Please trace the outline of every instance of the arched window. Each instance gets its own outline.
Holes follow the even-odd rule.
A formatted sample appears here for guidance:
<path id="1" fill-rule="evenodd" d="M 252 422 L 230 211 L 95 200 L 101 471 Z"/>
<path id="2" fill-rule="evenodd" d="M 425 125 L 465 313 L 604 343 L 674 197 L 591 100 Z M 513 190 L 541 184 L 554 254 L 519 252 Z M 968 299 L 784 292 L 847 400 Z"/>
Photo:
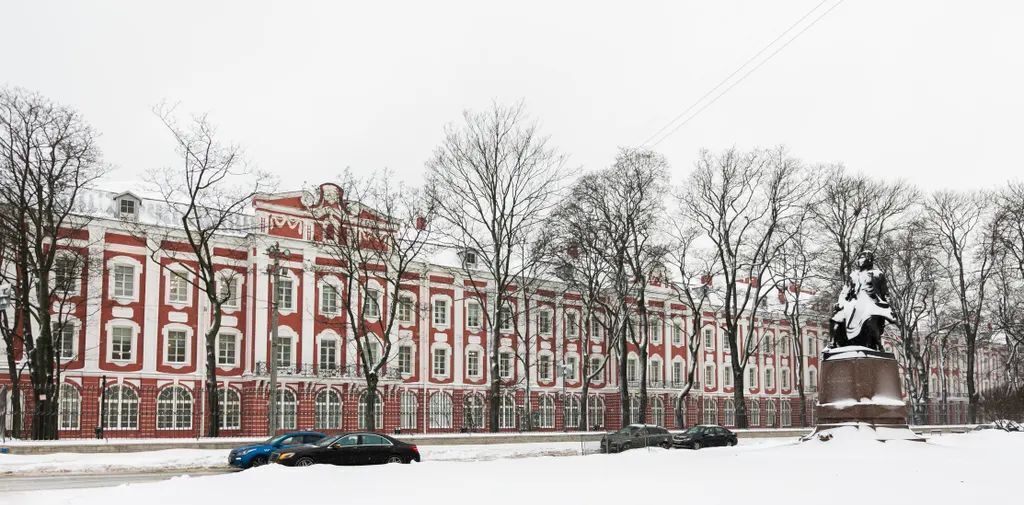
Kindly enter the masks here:
<path id="1" fill-rule="evenodd" d="M 479 395 L 473 394 L 465 397 L 463 401 L 463 427 L 469 430 L 476 430 L 483 427 L 484 411 L 484 399 Z"/>
<path id="2" fill-rule="evenodd" d="M 726 399 L 724 407 L 724 424 L 727 426 L 735 426 L 735 403 L 733 399 Z"/>
<path id="3" fill-rule="evenodd" d="M 630 424 L 636 424 L 641 422 L 641 418 L 640 401 L 639 395 L 631 395 L 629 400 L 630 414 Z"/>
<path id="4" fill-rule="evenodd" d="M 411 391 L 405 391 L 401 394 L 400 401 L 400 429 L 415 429 L 418 425 L 417 419 L 418 409 L 418 398 L 415 392 Z"/>
<path id="5" fill-rule="evenodd" d="M 294 392 L 286 388 L 282 388 L 275 391 L 275 398 L 276 410 L 274 414 L 277 418 L 278 429 L 294 429 L 296 425 L 297 401 Z"/>
<path id="6" fill-rule="evenodd" d="M 553 398 L 548 395 L 542 395 L 539 399 L 539 409 L 538 428 L 553 428 L 555 423 L 555 403 Z"/>
<path id="7" fill-rule="evenodd" d="M 659 396 L 650 397 L 653 421 L 653 423 L 658 426 L 664 426 L 664 406 L 662 398 Z"/>
<path id="8" fill-rule="evenodd" d="M 59 428 L 62 430 L 78 430 L 80 426 L 81 397 L 79 391 L 74 385 L 68 383 L 64 383 L 60 385 L 59 394 Z"/>
<path id="9" fill-rule="evenodd" d="M 766 427 L 774 427 L 776 423 L 776 408 L 774 402 L 768 399 L 766 407 Z"/>
<path id="10" fill-rule="evenodd" d="M 220 422 L 220 428 L 225 429 L 240 429 L 240 421 L 241 407 L 240 396 L 237 390 L 225 387 L 222 387 L 217 390 L 218 402 L 220 406 L 221 415 Z"/>
<path id="11" fill-rule="evenodd" d="M 157 398 L 157 429 L 191 429 L 192 423 L 192 396 L 183 386 L 169 386 L 160 391 Z"/>
<path id="12" fill-rule="evenodd" d="M 340 396 L 336 391 L 329 389 L 324 389 L 318 393 L 315 399 L 315 427 L 318 429 L 338 429 L 341 425 L 341 411 L 342 409 Z"/>
<path id="13" fill-rule="evenodd" d="M 104 395 L 105 401 L 104 409 L 106 413 L 104 425 L 106 429 L 138 429 L 138 395 L 132 388 L 120 384 L 116 384 L 107 388 Z"/>
<path id="14" fill-rule="evenodd" d="M 579 396 L 570 394 L 566 400 L 564 416 L 564 425 L 566 430 L 575 430 L 579 428 L 580 422 L 580 406 L 581 400 Z"/>
<path id="15" fill-rule="evenodd" d="M 357 409 L 358 423 L 358 429 L 363 430 L 370 429 L 367 425 L 366 420 L 368 397 L 367 391 L 363 391 L 360 396 Z M 374 413 L 374 429 L 380 430 L 383 426 L 383 401 L 379 392 L 375 392 Z"/>
<path id="16" fill-rule="evenodd" d="M 511 395 L 504 395 L 501 399 L 499 414 L 499 428 L 516 428 L 516 403 L 515 398 Z"/>
<path id="17" fill-rule="evenodd" d="M 429 402 L 429 427 L 435 429 L 452 428 L 452 401 L 450 396 L 444 392 L 438 391 L 430 395 Z"/>
<path id="18" fill-rule="evenodd" d="M 589 428 L 603 428 L 605 425 L 605 404 L 602 397 L 597 395 L 591 395 L 588 401 L 588 420 Z"/>
<path id="19" fill-rule="evenodd" d="M 792 422 L 792 417 L 791 406 L 788 400 L 783 400 L 781 403 L 781 422 L 783 427 L 791 426 Z"/>
<path id="20" fill-rule="evenodd" d="M 704 424 L 717 424 L 717 402 L 715 398 L 705 398 L 704 402 L 703 421 Z"/>
<path id="21" fill-rule="evenodd" d="M 749 423 L 751 427 L 758 426 L 760 423 L 760 413 L 759 402 L 756 398 L 749 401 L 748 412 L 748 417 Z"/>

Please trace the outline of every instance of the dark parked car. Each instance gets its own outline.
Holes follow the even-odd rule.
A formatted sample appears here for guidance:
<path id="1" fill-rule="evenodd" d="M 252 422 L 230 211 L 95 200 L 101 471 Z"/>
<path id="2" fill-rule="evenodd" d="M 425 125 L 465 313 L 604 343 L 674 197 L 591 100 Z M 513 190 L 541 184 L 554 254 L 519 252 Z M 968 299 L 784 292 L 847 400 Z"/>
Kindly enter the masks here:
<path id="1" fill-rule="evenodd" d="M 357 465 L 420 462 L 420 455 L 416 446 L 381 434 L 366 432 L 359 432 L 328 437 L 312 445 L 299 446 L 278 450 L 271 454 L 271 462 L 289 466 L 309 466 L 314 464 Z"/>
<path id="2" fill-rule="evenodd" d="M 672 436 L 672 446 L 678 448 L 684 448 L 699 449 L 703 447 L 726 446 L 733 446 L 737 444 L 737 436 L 729 430 L 723 427 L 715 425 L 700 425 L 688 429 L 682 433 Z"/>
<path id="3" fill-rule="evenodd" d="M 304 432 L 292 432 L 272 437 L 260 443 L 233 449 L 229 454 L 229 465 L 243 469 L 256 466 L 260 466 L 267 463 L 272 452 L 278 449 L 298 445 L 315 443 L 328 436 L 318 432 Z"/>
<path id="4" fill-rule="evenodd" d="M 669 448 L 671 444 L 671 436 L 666 429 L 655 425 L 633 424 L 614 432 L 606 434 L 600 441 L 601 452 L 612 453 L 640 447 L 658 447 Z"/>

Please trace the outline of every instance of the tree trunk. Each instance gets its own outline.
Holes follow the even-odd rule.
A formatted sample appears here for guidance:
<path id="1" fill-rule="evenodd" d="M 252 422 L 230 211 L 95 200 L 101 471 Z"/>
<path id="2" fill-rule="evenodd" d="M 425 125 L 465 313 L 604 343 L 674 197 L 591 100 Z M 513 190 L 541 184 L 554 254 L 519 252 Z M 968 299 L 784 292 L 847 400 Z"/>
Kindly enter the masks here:
<path id="1" fill-rule="evenodd" d="M 364 424 L 367 431 L 377 431 L 380 427 L 376 426 L 376 417 L 375 413 L 377 406 L 377 390 L 379 381 L 376 373 L 372 372 L 366 375 L 366 408 L 364 414 Z"/>

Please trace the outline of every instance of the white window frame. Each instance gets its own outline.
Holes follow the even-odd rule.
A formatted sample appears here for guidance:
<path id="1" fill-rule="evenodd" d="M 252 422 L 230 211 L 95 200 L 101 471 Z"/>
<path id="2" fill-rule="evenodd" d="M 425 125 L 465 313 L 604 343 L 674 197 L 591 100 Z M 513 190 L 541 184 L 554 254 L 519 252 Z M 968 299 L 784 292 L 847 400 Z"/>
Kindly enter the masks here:
<path id="1" fill-rule="evenodd" d="M 138 325 L 134 323 L 128 324 L 122 321 L 116 323 L 113 321 L 108 326 L 108 344 L 107 355 L 109 360 L 113 362 L 124 363 L 132 363 L 137 357 L 135 351 L 137 348 L 136 342 L 138 337 Z M 126 330 L 128 333 L 128 339 L 127 343 L 128 351 L 128 357 L 115 358 L 115 333 L 121 330 Z M 123 346 L 120 354 L 123 354 Z"/>
<path id="2" fill-rule="evenodd" d="M 552 370 L 553 356 L 549 353 L 539 354 L 538 357 L 537 372 L 539 381 L 543 381 L 547 382 L 552 380 Z"/>
<path id="3" fill-rule="evenodd" d="M 480 329 L 482 326 L 482 321 L 483 317 L 481 304 L 476 301 L 468 301 L 466 305 L 466 326 L 471 329 Z"/>
<path id="4" fill-rule="evenodd" d="M 397 367 L 400 373 L 404 376 L 408 376 L 412 374 L 413 370 L 414 355 L 412 344 L 404 343 L 399 345 L 396 355 Z M 407 360 L 403 360 L 403 350 L 407 356 Z"/>
<path id="5" fill-rule="evenodd" d="M 449 312 L 450 310 L 450 304 L 448 298 L 439 298 L 432 300 L 432 314 L 431 319 L 434 327 L 445 328 L 449 326 L 450 322 Z"/>
<path id="6" fill-rule="evenodd" d="M 500 350 L 498 358 L 499 379 L 510 379 L 514 376 L 513 372 L 514 364 L 511 351 L 509 350 Z"/>
<path id="7" fill-rule="evenodd" d="M 238 366 L 239 359 L 239 339 L 236 333 L 228 331 L 223 331 L 217 334 L 217 366 L 220 368 L 232 368 Z M 230 355 L 231 363 L 226 362 L 222 359 L 225 355 L 222 351 L 222 344 L 226 344 L 230 342 L 231 347 L 231 351 Z"/>
<path id="8" fill-rule="evenodd" d="M 320 302 L 319 306 L 321 315 L 328 316 L 337 316 L 340 312 L 340 295 L 338 287 L 331 283 L 323 282 L 320 288 Z"/>
<path id="9" fill-rule="evenodd" d="M 550 336 L 552 333 L 552 311 L 549 309 L 540 309 L 537 318 L 538 330 L 541 335 Z"/>
<path id="10" fill-rule="evenodd" d="M 566 311 L 565 315 L 566 335 L 567 339 L 577 339 L 579 336 L 579 328 L 578 324 L 579 320 L 578 314 L 574 311 Z"/>
<path id="11" fill-rule="evenodd" d="M 190 273 L 186 271 L 175 268 L 167 268 L 165 271 L 166 284 L 165 297 L 167 304 L 177 307 L 185 307 L 191 305 L 191 298 L 192 286 L 189 280 Z"/>
<path id="12" fill-rule="evenodd" d="M 337 370 L 341 365 L 341 343 L 340 339 L 332 335 L 321 336 L 319 340 L 317 352 L 317 358 L 318 368 L 322 370 Z M 329 354 L 333 354 L 333 356 L 327 356 L 331 360 L 325 364 L 325 351 Z"/>
<path id="13" fill-rule="evenodd" d="M 403 293 L 399 295 L 398 310 L 397 318 L 400 323 L 408 324 L 414 322 L 415 302 L 414 297 L 408 294 Z"/>
<path id="14" fill-rule="evenodd" d="M 437 346 L 431 350 L 431 369 L 433 377 L 445 378 L 449 376 L 449 348 Z"/>
<path id="15" fill-rule="evenodd" d="M 370 320 L 375 320 L 381 317 L 382 290 L 376 286 L 367 286 L 363 291 L 363 317 Z"/>
<path id="16" fill-rule="evenodd" d="M 703 335 L 705 350 L 708 351 L 715 351 L 715 341 L 713 328 L 705 327 L 703 330 Z"/>
<path id="17" fill-rule="evenodd" d="M 476 379 L 482 377 L 482 356 L 484 355 L 482 347 L 474 346 L 466 349 L 466 374 L 468 377 Z"/>
<path id="18" fill-rule="evenodd" d="M 165 328 L 164 337 L 164 344 L 163 355 L 165 364 L 180 366 L 188 364 L 189 360 L 190 340 L 190 333 L 188 329 L 183 328 L 176 326 L 169 326 Z M 181 344 L 181 360 L 172 360 L 172 351 L 171 347 L 172 341 L 172 334 L 176 334 L 182 338 Z"/>

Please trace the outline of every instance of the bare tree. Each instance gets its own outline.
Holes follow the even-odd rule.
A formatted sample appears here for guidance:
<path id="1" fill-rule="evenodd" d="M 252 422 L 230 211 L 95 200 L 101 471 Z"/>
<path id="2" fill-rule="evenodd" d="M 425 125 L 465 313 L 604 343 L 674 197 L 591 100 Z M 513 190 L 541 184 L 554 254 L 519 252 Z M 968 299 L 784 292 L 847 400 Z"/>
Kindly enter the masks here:
<path id="1" fill-rule="evenodd" d="M 105 172 L 96 143 L 96 134 L 77 111 L 55 103 L 35 93 L 16 88 L 0 90 L 0 285 L 8 284 L 14 315 L 12 322 L 6 310 L 0 312 L 0 327 L 7 353 L 16 422 L 20 422 L 20 371 L 15 360 L 17 353 L 22 351 L 29 376 L 33 406 L 31 439 L 56 439 L 58 432 L 58 395 L 60 380 L 60 337 L 55 337 L 64 325 L 65 309 L 75 282 L 80 282 L 85 258 L 71 259 L 63 253 L 79 249 L 89 219 L 75 211 L 83 191 Z"/>
<path id="2" fill-rule="evenodd" d="M 422 189 L 404 185 L 387 170 L 362 180 L 346 170 L 339 185 L 325 184 L 303 197 L 304 206 L 316 220 L 315 236 L 321 252 L 331 259 L 329 266 L 317 267 L 322 274 L 339 273 L 341 286 L 325 282 L 321 289 L 333 291 L 339 309 L 345 311 L 342 318 L 330 317 L 335 311 L 329 310 L 324 322 L 337 328 L 347 341 L 354 341 L 357 354 L 358 375 L 365 380 L 366 407 L 362 421 L 369 430 L 375 430 L 379 381 L 386 372 L 399 378 L 399 369 L 387 365 L 395 356 L 392 349 L 404 338 L 399 331 L 401 324 L 411 324 L 418 310 L 410 294 L 417 291 L 415 265 L 434 249 L 428 242 L 431 221 L 434 216 L 432 201 Z"/>
<path id="3" fill-rule="evenodd" d="M 811 187 L 801 162 L 788 156 L 781 147 L 771 151 L 755 150 L 745 153 L 731 148 L 716 156 L 706 150 L 701 153 L 682 198 L 683 211 L 710 241 L 723 282 L 720 320 L 729 348 L 734 386 L 737 427 L 747 428 L 746 406 L 744 400 L 744 371 L 750 358 L 759 350 L 764 333 L 754 335 L 755 323 L 766 316 L 761 309 L 771 291 L 767 286 L 771 284 L 771 266 L 796 228 L 791 224 L 806 212 L 805 200 Z M 745 339 L 741 340 L 740 329 L 744 322 L 748 331 Z"/>
<path id="4" fill-rule="evenodd" d="M 927 223 L 919 218 L 907 223 L 903 228 L 885 237 L 880 245 L 878 257 L 888 272 L 889 300 L 896 324 L 889 327 L 899 356 L 904 368 L 906 378 L 905 382 L 917 422 L 924 422 L 927 401 L 932 394 L 929 390 L 933 355 L 941 343 L 958 324 L 958 319 L 949 317 L 946 313 L 947 305 L 944 301 L 948 290 L 943 289 L 938 250 L 935 236 L 929 231 Z"/>
<path id="5" fill-rule="evenodd" d="M 964 337 L 966 347 L 967 385 L 969 402 L 968 415 L 970 423 L 977 422 L 979 396 L 976 384 L 976 363 L 978 339 L 987 296 L 991 289 L 989 282 L 996 271 L 998 247 L 997 224 L 1000 220 L 992 218 L 988 195 L 980 193 L 960 193 L 944 191 L 932 194 L 925 204 L 927 223 L 934 236 L 940 252 L 940 266 L 945 283 L 949 286 L 956 309 L 959 328 Z"/>
<path id="6" fill-rule="evenodd" d="M 218 400 L 217 367 L 217 338 L 220 333 L 225 306 L 237 302 L 239 295 L 237 291 L 238 281 L 247 274 L 242 268 L 231 266 L 221 249 L 229 247 L 247 248 L 243 238 L 251 230 L 252 222 L 245 212 L 256 193 L 274 188 L 274 182 L 271 176 L 250 166 L 245 160 L 241 146 L 224 142 L 206 115 L 193 116 L 183 125 L 177 121 L 173 107 L 159 105 L 153 111 L 172 137 L 180 162 L 178 166 L 150 170 L 145 177 L 145 183 L 156 193 L 161 208 L 156 214 L 164 214 L 160 223 L 150 223 L 127 218 L 122 223 L 134 235 L 143 239 L 153 260 L 174 279 L 195 290 L 208 305 L 209 323 L 205 333 L 205 392 L 208 417 L 207 435 L 217 437 L 221 424 L 221 406 Z"/>
<path id="7" fill-rule="evenodd" d="M 819 228 L 829 240 L 829 254 L 822 255 L 822 269 L 834 268 L 835 275 L 830 277 L 831 293 L 835 295 L 848 278 L 853 260 L 859 252 L 879 244 L 885 236 L 899 226 L 902 217 L 918 200 L 918 190 L 902 181 L 888 183 L 871 179 L 861 174 L 850 174 L 841 164 L 828 167 L 820 167 L 817 172 L 826 172 L 815 202 L 810 209 Z"/>
<path id="8" fill-rule="evenodd" d="M 553 204 L 561 186 L 564 159 L 537 130 L 537 124 L 530 122 L 521 103 L 508 107 L 494 104 L 489 111 L 482 113 L 465 112 L 462 127 L 449 126 L 443 141 L 427 164 L 431 199 L 439 221 L 438 231 L 446 245 L 478 256 L 479 269 L 465 269 L 475 296 L 487 305 L 484 317 L 490 351 L 489 430 L 499 430 L 499 407 L 502 383 L 499 373 L 498 319 L 496 314 L 511 298 L 509 291 L 514 287 L 518 272 L 527 268 L 528 258 L 521 258 L 522 244 L 530 243 Z"/>
<path id="9" fill-rule="evenodd" d="M 676 221 L 675 241 L 670 250 L 668 262 L 674 267 L 677 278 L 670 285 L 674 292 L 676 299 L 684 305 L 690 317 L 689 322 L 687 346 L 687 364 L 685 382 L 678 394 L 674 408 L 678 426 L 685 425 L 684 412 L 685 401 L 695 383 L 698 364 L 698 356 L 703 342 L 701 335 L 704 326 L 715 323 L 706 320 L 704 314 L 706 310 L 715 310 L 711 305 L 712 284 L 715 273 L 716 262 L 710 251 L 701 250 L 696 246 L 702 231 L 686 221 L 685 217 Z M 674 388 L 680 386 L 673 383 Z"/>

